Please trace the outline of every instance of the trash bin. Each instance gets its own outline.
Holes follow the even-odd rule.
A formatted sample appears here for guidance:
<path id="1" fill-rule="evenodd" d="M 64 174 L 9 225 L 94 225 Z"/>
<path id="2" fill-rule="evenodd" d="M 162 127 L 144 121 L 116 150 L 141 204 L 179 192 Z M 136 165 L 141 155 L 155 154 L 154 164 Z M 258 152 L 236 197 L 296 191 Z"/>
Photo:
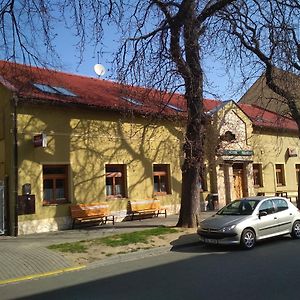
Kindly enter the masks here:
<path id="1" fill-rule="evenodd" d="M 211 197 L 212 201 L 211 199 L 213 210 L 217 210 L 218 208 L 218 194 L 216 193 L 212 194 L 211 193 Z"/>

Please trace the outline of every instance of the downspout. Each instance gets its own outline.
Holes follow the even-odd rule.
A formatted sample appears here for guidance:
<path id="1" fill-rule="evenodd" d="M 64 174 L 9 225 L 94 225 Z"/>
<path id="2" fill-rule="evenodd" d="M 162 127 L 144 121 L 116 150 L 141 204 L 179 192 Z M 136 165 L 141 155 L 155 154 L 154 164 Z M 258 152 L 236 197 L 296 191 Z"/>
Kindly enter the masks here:
<path id="1" fill-rule="evenodd" d="M 13 235 L 16 236 L 18 235 L 18 146 L 17 125 L 17 114 L 18 98 L 16 94 L 14 92 L 13 97 L 13 159 L 14 179 L 13 199 L 15 199 L 14 216 L 14 222 Z"/>

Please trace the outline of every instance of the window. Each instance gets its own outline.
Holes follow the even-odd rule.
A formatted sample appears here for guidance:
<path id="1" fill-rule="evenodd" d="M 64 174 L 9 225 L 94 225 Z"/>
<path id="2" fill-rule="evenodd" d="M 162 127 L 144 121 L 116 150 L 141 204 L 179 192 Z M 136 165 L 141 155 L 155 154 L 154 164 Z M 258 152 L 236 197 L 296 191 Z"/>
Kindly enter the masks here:
<path id="1" fill-rule="evenodd" d="M 277 164 L 275 165 L 276 171 L 276 182 L 277 186 L 281 186 L 285 185 L 284 167 L 284 165 L 282 164 Z"/>
<path id="2" fill-rule="evenodd" d="M 263 186 L 262 175 L 262 165 L 260 164 L 253 164 L 253 175 L 254 187 L 261 187 Z"/>
<path id="3" fill-rule="evenodd" d="M 68 165 L 43 165 L 43 201 L 44 205 L 55 204 L 60 204 L 68 202 Z"/>
<path id="4" fill-rule="evenodd" d="M 227 131 L 224 133 L 225 134 L 220 137 L 221 141 L 231 142 L 235 140 L 236 140 L 236 135 L 234 134 L 230 131 Z"/>
<path id="5" fill-rule="evenodd" d="M 296 175 L 297 185 L 299 183 L 300 177 L 299 179 L 300 173 L 300 164 L 296 164 L 295 169 L 296 167 Z"/>
<path id="6" fill-rule="evenodd" d="M 285 210 L 289 209 L 288 208 L 288 205 L 286 201 L 282 199 L 277 199 L 273 200 L 273 201 L 278 212 Z"/>
<path id="7" fill-rule="evenodd" d="M 167 107 L 172 109 L 178 112 L 184 112 L 184 110 L 183 109 L 176 106 L 170 103 L 167 103 L 166 105 Z"/>
<path id="8" fill-rule="evenodd" d="M 154 194 L 158 195 L 163 194 L 171 194 L 170 188 L 169 165 L 167 164 L 154 164 L 153 167 L 153 172 L 154 190 Z"/>
<path id="9" fill-rule="evenodd" d="M 143 105 L 142 102 L 141 102 L 138 100 L 133 98 L 127 97 L 120 97 L 124 100 L 125 100 L 130 103 L 138 106 L 142 106 Z"/>
<path id="10" fill-rule="evenodd" d="M 44 84 L 37 83 L 33 83 L 34 87 L 43 92 L 48 93 L 56 94 L 60 95 L 76 97 L 77 95 L 72 92 L 69 90 L 63 87 L 52 86 Z"/>
<path id="11" fill-rule="evenodd" d="M 120 164 L 108 164 L 110 165 L 106 165 L 106 193 L 107 197 L 114 198 L 122 198 L 126 197 L 126 165 Z"/>
<path id="12" fill-rule="evenodd" d="M 267 212 L 265 213 L 270 214 L 274 213 L 275 210 L 274 209 L 273 202 L 271 200 L 267 200 L 263 202 L 260 207 L 259 210 L 260 214 L 262 212 Z"/>

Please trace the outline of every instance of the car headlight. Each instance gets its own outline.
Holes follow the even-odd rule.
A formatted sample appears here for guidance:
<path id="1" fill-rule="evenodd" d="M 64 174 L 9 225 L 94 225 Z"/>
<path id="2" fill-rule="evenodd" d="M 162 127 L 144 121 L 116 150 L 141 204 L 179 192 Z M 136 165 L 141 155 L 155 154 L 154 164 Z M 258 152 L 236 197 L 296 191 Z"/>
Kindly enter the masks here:
<path id="1" fill-rule="evenodd" d="M 231 226 L 226 226 L 221 229 L 220 231 L 223 232 L 229 232 L 233 230 L 236 226 L 237 225 L 229 225 Z"/>

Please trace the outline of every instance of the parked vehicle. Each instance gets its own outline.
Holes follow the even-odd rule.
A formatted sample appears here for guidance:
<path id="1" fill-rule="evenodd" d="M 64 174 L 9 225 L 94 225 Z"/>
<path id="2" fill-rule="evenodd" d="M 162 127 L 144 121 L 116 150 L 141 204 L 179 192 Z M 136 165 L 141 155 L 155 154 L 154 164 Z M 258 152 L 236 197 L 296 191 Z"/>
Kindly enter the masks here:
<path id="1" fill-rule="evenodd" d="M 251 197 L 239 199 L 232 202 L 221 209 L 217 213 L 201 222 L 197 232 L 202 242 L 210 244 L 239 244 L 246 249 L 250 249 L 254 247 L 257 241 L 276 236 L 290 234 L 295 239 L 300 239 L 300 212 L 293 204 L 283 197 L 271 197 L 261 196 L 259 197 Z"/>

